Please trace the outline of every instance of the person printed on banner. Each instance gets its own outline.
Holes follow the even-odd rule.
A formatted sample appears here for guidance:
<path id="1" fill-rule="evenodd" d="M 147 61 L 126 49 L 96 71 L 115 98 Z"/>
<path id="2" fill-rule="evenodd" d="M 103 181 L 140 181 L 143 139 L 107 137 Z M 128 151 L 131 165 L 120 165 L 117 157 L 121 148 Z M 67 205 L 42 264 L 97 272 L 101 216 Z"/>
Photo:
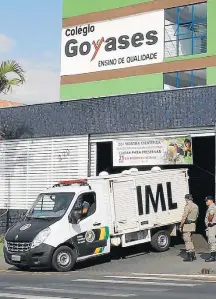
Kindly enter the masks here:
<path id="1" fill-rule="evenodd" d="M 187 157 L 189 155 L 190 158 L 192 155 L 192 147 L 190 139 L 186 138 L 184 142 L 184 157 Z"/>

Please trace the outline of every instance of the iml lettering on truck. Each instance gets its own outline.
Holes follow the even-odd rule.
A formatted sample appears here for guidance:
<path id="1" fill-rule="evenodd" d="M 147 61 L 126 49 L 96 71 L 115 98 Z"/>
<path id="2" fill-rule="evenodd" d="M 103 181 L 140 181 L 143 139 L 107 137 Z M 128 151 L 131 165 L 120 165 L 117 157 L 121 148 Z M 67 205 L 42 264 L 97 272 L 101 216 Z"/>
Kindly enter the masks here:
<path id="1" fill-rule="evenodd" d="M 177 203 L 174 203 L 173 200 L 172 195 L 171 182 L 167 182 L 166 185 L 166 196 L 164 191 L 163 184 L 157 184 L 156 197 L 154 197 L 151 186 L 146 184 L 145 189 L 145 214 L 150 214 L 151 210 L 150 211 L 150 207 L 151 205 L 155 213 L 158 212 L 159 204 L 160 201 L 161 209 L 162 211 L 173 210 L 178 208 Z M 141 186 L 137 186 L 136 188 L 137 192 L 137 196 L 138 204 L 139 215 L 144 215 L 143 200 L 142 192 L 142 188 Z"/>

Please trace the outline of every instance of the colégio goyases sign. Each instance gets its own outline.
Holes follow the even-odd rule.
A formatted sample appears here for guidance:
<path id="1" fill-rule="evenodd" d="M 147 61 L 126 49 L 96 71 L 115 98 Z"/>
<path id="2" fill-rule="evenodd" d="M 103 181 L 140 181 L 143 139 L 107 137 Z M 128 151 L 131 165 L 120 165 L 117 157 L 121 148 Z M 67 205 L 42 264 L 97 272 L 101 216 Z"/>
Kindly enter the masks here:
<path id="1" fill-rule="evenodd" d="M 164 57 L 164 10 L 154 12 L 144 13 L 123 18 L 68 28 L 63 28 L 62 33 L 61 60 L 61 76 L 66 75 L 73 75 L 108 70 L 144 65 L 162 62 Z"/>

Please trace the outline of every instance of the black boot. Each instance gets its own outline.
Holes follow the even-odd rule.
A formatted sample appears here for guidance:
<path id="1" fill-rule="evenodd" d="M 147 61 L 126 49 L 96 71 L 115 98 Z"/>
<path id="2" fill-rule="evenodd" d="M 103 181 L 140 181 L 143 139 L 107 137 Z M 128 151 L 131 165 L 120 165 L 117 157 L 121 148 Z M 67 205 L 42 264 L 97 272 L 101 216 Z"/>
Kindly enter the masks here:
<path id="1" fill-rule="evenodd" d="M 182 261 L 187 262 L 192 262 L 193 261 L 193 257 L 192 252 L 187 252 L 187 257 Z"/>
<path id="2" fill-rule="evenodd" d="M 206 262 L 215 262 L 216 260 L 216 252 L 211 252 L 210 257 L 209 258 L 204 261 Z"/>
<path id="3" fill-rule="evenodd" d="M 197 260 L 195 252 L 196 251 L 192 252 L 192 256 L 193 260 Z"/>

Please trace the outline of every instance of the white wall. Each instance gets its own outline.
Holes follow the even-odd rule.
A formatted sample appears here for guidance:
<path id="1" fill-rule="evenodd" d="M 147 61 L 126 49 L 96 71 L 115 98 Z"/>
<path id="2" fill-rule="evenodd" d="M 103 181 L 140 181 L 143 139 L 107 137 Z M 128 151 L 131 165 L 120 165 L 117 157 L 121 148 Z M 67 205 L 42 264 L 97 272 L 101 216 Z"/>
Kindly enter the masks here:
<path id="1" fill-rule="evenodd" d="M 69 179 L 82 176 L 87 177 L 88 159 L 88 136 L 70 136 L 72 137 L 50 138 L 22 140 L 1 141 L 0 152 L 0 209 L 4 209 L 8 207 L 12 209 L 27 209 L 37 197 L 38 193 L 58 182 L 60 179 Z"/>
<path id="2" fill-rule="evenodd" d="M 164 90 L 169 90 L 178 89 L 175 87 L 170 85 L 164 84 Z"/>

